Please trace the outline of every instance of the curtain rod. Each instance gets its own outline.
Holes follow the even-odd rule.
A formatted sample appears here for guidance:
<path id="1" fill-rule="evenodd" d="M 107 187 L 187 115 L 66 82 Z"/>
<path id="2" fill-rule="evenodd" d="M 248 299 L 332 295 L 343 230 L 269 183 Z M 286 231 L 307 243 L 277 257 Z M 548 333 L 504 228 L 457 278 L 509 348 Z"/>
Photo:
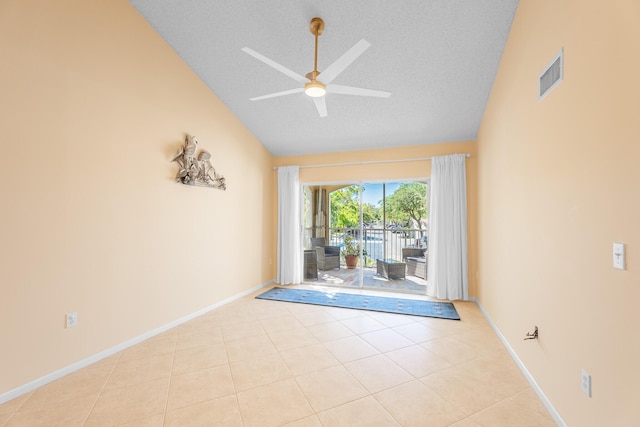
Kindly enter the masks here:
<path id="1" fill-rule="evenodd" d="M 390 163 L 402 162 L 419 161 L 429 161 L 433 159 L 433 157 L 425 157 L 423 158 L 414 158 L 400 159 L 388 160 L 366 161 L 361 161 L 349 162 L 326 164 L 321 164 L 303 165 L 299 166 L 300 169 L 305 168 L 329 167 L 338 166 L 361 165 L 371 164 Z M 466 158 L 471 158 L 471 153 L 464 153 Z M 273 169 L 276 170 L 280 167 L 278 166 L 274 166 Z"/>

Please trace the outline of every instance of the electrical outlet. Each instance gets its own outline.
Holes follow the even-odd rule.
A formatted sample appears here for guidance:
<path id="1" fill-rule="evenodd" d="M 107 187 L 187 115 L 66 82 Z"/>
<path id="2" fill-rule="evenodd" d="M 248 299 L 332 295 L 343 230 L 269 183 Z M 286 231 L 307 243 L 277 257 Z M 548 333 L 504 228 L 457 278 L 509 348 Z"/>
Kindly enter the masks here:
<path id="1" fill-rule="evenodd" d="M 581 386 L 584 393 L 589 397 L 591 397 L 592 393 L 592 387 L 591 376 L 588 372 L 583 369 L 581 371 Z"/>
<path id="2" fill-rule="evenodd" d="M 625 270 L 625 243 L 613 243 L 613 267 L 621 270 Z"/>
<path id="3" fill-rule="evenodd" d="M 77 312 L 73 312 L 71 313 L 67 313 L 66 316 L 66 328 L 68 328 L 75 327 L 77 323 Z"/>

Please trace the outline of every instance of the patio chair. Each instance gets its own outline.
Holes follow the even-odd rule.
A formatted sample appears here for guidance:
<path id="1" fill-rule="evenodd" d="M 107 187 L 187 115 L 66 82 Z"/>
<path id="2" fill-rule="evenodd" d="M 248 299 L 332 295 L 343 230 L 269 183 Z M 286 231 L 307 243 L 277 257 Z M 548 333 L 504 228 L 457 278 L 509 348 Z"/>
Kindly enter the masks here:
<path id="1" fill-rule="evenodd" d="M 402 254 L 403 262 L 406 262 L 407 257 L 425 257 L 425 254 L 426 248 L 415 248 L 405 247 L 407 248 L 402 248 Z"/>
<path id="2" fill-rule="evenodd" d="M 325 238 L 311 238 L 311 242 L 312 248 L 316 250 L 317 258 L 317 263 L 318 269 L 322 270 L 339 269 L 340 267 L 340 250 L 339 246 L 326 246 Z"/>
<path id="3" fill-rule="evenodd" d="M 315 250 L 304 250 L 304 279 L 313 279 L 318 280 L 317 255 Z"/>
<path id="4" fill-rule="evenodd" d="M 426 248 L 402 248 L 402 254 L 403 260 L 406 264 L 407 271 L 407 275 L 418 277 L 426 280 L 426 271 L 427 267 L 426 262 Z"/>

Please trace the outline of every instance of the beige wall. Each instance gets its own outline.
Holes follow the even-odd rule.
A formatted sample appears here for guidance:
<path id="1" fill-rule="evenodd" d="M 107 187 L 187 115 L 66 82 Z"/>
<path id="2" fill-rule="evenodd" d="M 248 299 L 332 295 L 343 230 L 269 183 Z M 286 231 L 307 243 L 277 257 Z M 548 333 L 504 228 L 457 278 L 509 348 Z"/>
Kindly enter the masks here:
<path id="1" fill-rule="evenodd" d="M 0 272 L 0 394 L 273 279 L 274 218 L 272 157 L 166 44 L 126 0 L 83 1 L 2 0 L 0 8 L 0 140 L 3 163 L 0 172 L 2 202 Z M 213 153 L 212 163 L 227 179 L 228 191 L 184 186 L 173 182 L 177 167 L 169 161 L 182 142 L 185 132 L 196 135 L 202 147 Z M 78 312 L 78 327 L 64 330 L 65 312 Z"/>
<path id="2" fill-rule="evenodd" d="M 571 426 L 631 426 L 640 424 L 640 340 L 637 333 L 640 292 L 640 201 L 638 195 L 640 147 L 637 140 L 640 133 L 640 4 L 637 0 L 589 1 L 521 0 L 481 127 L 478 141 L 479 177 L 479 270 L 478 299 L 567 424 Z M 565 55 L 565 80 L 540 103 L 537 99 L 537 79 L 540 72 L 563 46 Z M 626 242 L 628 270 L 620 271 L 612 269 L 612 242 Z M 592 375 L 593 397 L 589 398 L 581 391 L 581 367 Z M 524 335 L 536 325 L 541 329 L 539 341 L 523 341 Z"/>
<path id="3" fill-rule="evenodd" d="M 341 163 L 363 162 L 428 158 L 433 156 L 460 153 L 470 153 L 472 158 L 466 159 L 468 211 L 469 283 L 469 296 L 476 296 L 477 246 L 477 170 L 476 143 L 472 141 L 453 143 L 429 144 L 385 149 L 317 154 L 301 156 L 279 157 L 275 159 L 275 164 L 279 166 L 290 165 L 323 165 Z M 415 161 L 322 167 L 300 168 L 300 182 L 305 183 L 352 183 L 372 181 L 428 178 L 431 174 L 431 161 L 425 160 Z"/>

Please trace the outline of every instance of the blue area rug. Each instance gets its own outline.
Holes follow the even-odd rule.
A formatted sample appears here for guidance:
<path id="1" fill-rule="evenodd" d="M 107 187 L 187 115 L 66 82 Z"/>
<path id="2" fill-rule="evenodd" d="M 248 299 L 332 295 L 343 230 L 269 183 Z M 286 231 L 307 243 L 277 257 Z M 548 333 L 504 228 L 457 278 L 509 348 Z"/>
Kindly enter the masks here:
<path id="1" fill-rule="evenodd" d="M 261 299 L 309 304 L 374 311 L 457 320 L 461 320 L 453 304 L 449 302 L 435 302 L 419 300 L 382 297 L 343 293 L 327 292 L 299 289 L 290 289 L 275 287 L 255 297 Z"/>

